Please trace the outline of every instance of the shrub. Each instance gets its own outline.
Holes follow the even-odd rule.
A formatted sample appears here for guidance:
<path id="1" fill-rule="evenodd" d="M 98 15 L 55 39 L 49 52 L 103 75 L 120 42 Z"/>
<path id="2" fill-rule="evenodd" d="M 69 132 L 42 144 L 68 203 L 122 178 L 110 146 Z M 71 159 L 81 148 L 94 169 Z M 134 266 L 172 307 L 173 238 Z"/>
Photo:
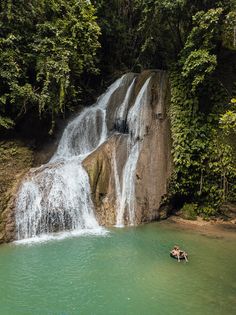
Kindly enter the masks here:
<path id="1" fill-rule="evenodd" d="M 185 203 L 182 209 L 183 217 L 188 220 L 196 220 L 197 216 L 197 211 L 198 205 L 195 203 Z"/>
<path id="2" fill-rule="evenodd" d="M 207 220 L 211 217 L 216 215 L 217 213 L 217 209 L 212 208 L 214 207 L 208 206 L 203 206 L 205 207 L 201 207 L 198 212 L 198 214 L 202 216 L 203 218 L 203 219 Z"/>

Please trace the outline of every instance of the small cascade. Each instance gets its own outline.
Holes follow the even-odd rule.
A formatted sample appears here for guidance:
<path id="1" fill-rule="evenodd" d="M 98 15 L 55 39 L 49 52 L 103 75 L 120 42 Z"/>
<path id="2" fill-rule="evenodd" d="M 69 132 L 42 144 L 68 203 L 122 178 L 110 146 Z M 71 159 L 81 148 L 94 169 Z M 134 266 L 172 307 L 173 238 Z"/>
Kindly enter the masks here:
<path id="1" fill-rule="evenodd" d="M 151 77 L 149 77 L 144 84 L 139 93 L 136 99 L 134 104 L 130 110 L 128 114 L 127 120 L 130 138 L 131 138 L 131 142 L 134 143 L 139 140 L 142 140 L 146 132 L 146 127 L 145 122 L 149 122 L 148 116 L 150 116 L 149 104 L 150 100 L 149 87 Z"/>
<path id="2" fill-rule="evenodd" d="M 106 108 L 112 95 L 122 84 L 125 78 L 125 75 L 112 84 L 106 93 L 105 93 L 100 97 L 95 105 L 86 109 L 71 122 L 69 124 L 66 128 L 63 134 L 56 152 L 52 158 L 50 162 L 54 162 L 63 159 L 67 159 L 76 156 L 87 156 L 107 139 L 108 133 L 106 121 Z"/>
<path id="3" fill-rule="evenodd" d="M 129 88 L 128 89 L 127 93 L 123 102 L 116 110 L 115 117 L 115 129 L 120 132 L 123 133 L 127 132 L 128 131 L 127 128 L 126 120 L 127 120 L 128 111 L 131 99 L 135 84 L 136 78 L 134 78 Z"/>
<path id="4" fill-rule="evenodd" d="M 112 153 L 112 164 L 114 175 L 115 188 L 116 202 L 116 209 L 120 209 L 121 193 L 121 188 L 119 175 L 118 171 L 117 162 L 116 152 L 116 148 L 115 147 Z M 117 216 L 119 215 L 119 211 L 117 211 Z"/>
<path id="5" fill-rule="evenodd" d="M 147 106 L 149 101 L 149 95 L 148 91 L 149 85 L 151 78 L 148 78 L 139 93 L 136 99 L 134 104 L 129 111 L 127 119 L 128 128 L 129 132 L 128 147 L 128 157 L 122 172 L 122 187 L 117 188 L 115 189 L 121 192 L 118 195 L 118 203 L 116 225 L 118 227 L 124 226 L 125 222 L 125 211 L 127 211 L 127 217 L 126 221 L 131 225 L 135 225 L 135 173 L 141 145 L 141 140 L 144 136 L 145 132 L 144 116 L 148 114 Z M 116 186 L 119 184 L 116 180 Z"/>
<path id="6" fill-rule="evenodd" d="M 52 232 L 79 229 L 86 229 L 99 228 L 95 218 L 93 204 L 90 195 L 90 189 L 88 175 L 81 165 L 81 163 L 77 158 L 67 163 L 63 163 L 49 166 L 38 174 L 32 174 L 31 180 L 23 183 L 17 202 L 16 222 L 17 226 L 18 239 L 33 237 L 37 235 L 46 234 Z M 23 208 L 25 211 L 18 211 Z"/>

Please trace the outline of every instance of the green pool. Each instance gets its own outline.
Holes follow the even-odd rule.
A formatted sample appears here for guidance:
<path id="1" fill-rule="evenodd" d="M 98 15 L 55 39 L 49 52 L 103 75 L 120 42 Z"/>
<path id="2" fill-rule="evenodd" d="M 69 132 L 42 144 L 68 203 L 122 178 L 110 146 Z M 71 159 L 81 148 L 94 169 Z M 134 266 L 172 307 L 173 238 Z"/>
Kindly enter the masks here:
<path id="1" fill-rule="evenodd" d="M 215 315 L 236 314 L 236 254 L 234 237 L 220 237 L 208 236 L 189 230 L 181 230 L 172 224 L 163 222 L 145 225 L 137 228 L 110 229 L 108 234 L 103 236 L 91 235 L 69 238 L 30 245 L 16 244 L 5 245 L 0 247 L 0 315 L 76 315 L 81 314 L 108 315 L 112 314 L 127 315 L 131 314 L 190 315 L 200 314 L 205 315 Z M 179 262 L 169 257 L 169 250 L 176 242 L 189 253 L 190 263 Z"/>

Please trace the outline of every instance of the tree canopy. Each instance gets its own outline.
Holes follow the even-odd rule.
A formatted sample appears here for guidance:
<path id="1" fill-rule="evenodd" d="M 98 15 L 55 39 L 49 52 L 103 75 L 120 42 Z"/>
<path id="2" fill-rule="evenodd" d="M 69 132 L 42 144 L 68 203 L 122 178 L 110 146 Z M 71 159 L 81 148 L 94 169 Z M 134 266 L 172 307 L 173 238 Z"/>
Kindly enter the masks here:
<path id="1" fill-rule="evenodd" d="M 63 113 L 66 107 L 70 107 L 77 103 L 80 86 L 80 74 L 97 71 L 95 63 L 96 50 L 99 46 L 98 37 L 100 33 L 100 29 L 96 22 L 95 9 L 89 1 L 83 0 L 28 0 L 8 0 L 0 3 L 0 121 L 0 125 L 6 128 L 12 127 L 15 121 L 30 109 L 37 107 L 39 114 L 49 113 L 52 117 L 52 133 L 56 114 Z"/>

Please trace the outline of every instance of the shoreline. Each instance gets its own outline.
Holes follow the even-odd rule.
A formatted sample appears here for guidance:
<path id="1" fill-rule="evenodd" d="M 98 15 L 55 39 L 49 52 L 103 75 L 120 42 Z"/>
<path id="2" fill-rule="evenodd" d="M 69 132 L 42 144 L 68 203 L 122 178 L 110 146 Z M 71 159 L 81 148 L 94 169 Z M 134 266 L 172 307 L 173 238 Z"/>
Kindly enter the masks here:
<path id="1" fill-rule="evenodd" d="M 210 235 L 218 237 L 232 237 L 236 238 L 236 222 L 234 221 L 229 221 L 227 222 L 219 219 L 215 221 L 211 220 L 210 221 L 206 221 L 199 217 L 197 217 L 197 220 L 190 220 L 184 219 L 179 216 L 175 215 L 172 215 L 162 222 L 166 222 L 178 228 L 178 227 L 185 230 L 191 230 L 195 232 L 197 232 L 203 235 Z"/>

